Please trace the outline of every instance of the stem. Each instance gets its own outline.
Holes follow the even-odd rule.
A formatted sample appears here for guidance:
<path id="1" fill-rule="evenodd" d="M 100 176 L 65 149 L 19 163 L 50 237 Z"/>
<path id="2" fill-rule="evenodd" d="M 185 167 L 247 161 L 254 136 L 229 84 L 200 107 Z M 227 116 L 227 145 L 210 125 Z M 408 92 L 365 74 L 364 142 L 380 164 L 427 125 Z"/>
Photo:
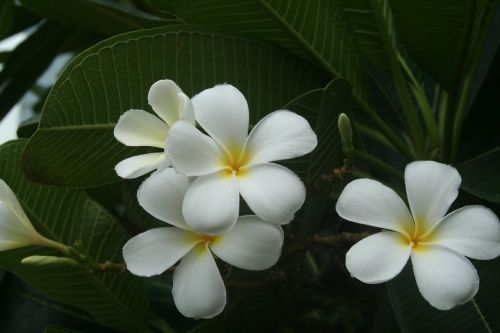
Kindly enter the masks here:
<path id="1" fill-rule="evenodd" d="M 385 121 L 381 119 L 377 113 L 367 105 L 363 103 L 359 102 L 365 112 L 367 116 L 369 116 L 376 126 L 378 126 L 382 132 L 387 138 L 401 154 L 407 158 L 407 159 L 412 161 L 417 159 L 417 157 L 407 146 L 400 138 L 400 136 L 395 133 L 385 122 Z"/>
<path id="2" fill-rule="evenodd" d="M 467 111 L 472 90 L 473 75 L 468 75 L 465 79 L 463 88 L 461 96 L 455 116 L 452 131 L 452 136 L 451 151 L 450 160 L 454 161 L 457 156 L 459 148 L 461 132 L 466 111 Z"/>
<path id="3" fill-rule="evenodd" d="M 316 234 L 306 240 L 312 243 L 323 244 L 336 247 L 343 245 L 346 243 L 354 243 L 359 241 L 371 235 L 371 233 L 367 232 L 357 233 L 343 232 L 337 235 L 327 236 L 321 236 Z"/>
<path id="4" fill-rule="evenodd" d="M 399 181 L 404 182 L 404 177 L 402 173 L 388 164 L 377 158 L 367 153 L 362 152 L 355 149 L 353 149 L 351 153 L 354 158 L 361 160 L 366 162 L 381 172 L 385 173 L 398 179 Z"/>
<path id="5" fill-rule="evenodd" d="M 453 133 L 454 129 L 453 129 L 456 116 L 453 118 L 453 112 L 457 104 L 458 95 L 460 90 L 461 79 L 463 79 L 464 75 L 467 57 L 470 47 L 475 11 L 475 1 L 470 1 L 469 4 L 467 13 L 469 13 L 466 19 L 464 31 L 465 31 L 464 43 L 460 53 L 457 69 L 451 80 L 451 84 L 448 90 L 449 94 L 449 98 L 448 103 L 444 117 L 443 148 L 443 157 L 446 162 L 451 162 L 452 149 Z M 461 102 L 462 98 L 460 98 Z"/>
<path id="6" fill-rule="evenodd" d="M 39 245 L 55 249 L 59 251 L 65 255 L 72 258 L 73 257 L 71 253 L 70 247 L 66 245 L 52 240 L 47 238 L 43 237 Z"/>
<path id="7" fill-rule="evenodd" d="M 402 74 L 400 64 L 397 55 L 398 54 L 393 37 L 390 33 L 392 27 L 390 22 L 386 24 L 383 9 L 378 0 L 372 0 L 371 3 L 376 21 L 379 27 L 380 34 L 384 47 L 386 56 L 388 60 L 390 69 L 400 98 L 402 103 L 403 108 L 412 136 L 417 155 L 422 155 L 424 152 L 424 137 L 420 122 L 405 80 Z M 387 14 L 388 17 L 392 14 L 389 7 Z"/>
<path id="8" fill-rule="evenodd" d="M 414 97 L 419 106 L 426 126 L 429 134 L 431 142 L 434 147 L 438 146 L 440 143 L 440 139 L 438 126 L 435 118 L 433 110 L 421 85 L 419 81 L 414 76 L 412 71 L 408 65 L 403 57 L 398 53 L 398 59 L 407 76 L 409 77 L 411 81 L 410 86 Z"/>
<path id="9" fill-rule="evenodd" d="M 127 267 L 124 263 L 120 264 L 114 263 L 108 260 L 103 263 L 91 263 L 90 265 L 93 269 L 101 271 L 108 271 L 120 273 L 123 273 L 127 271 Z"/>
<path id="10" fill-rule="evenodd" d="M 393 144 L 381 133 L 376 130 L 373 129 L 360 123 L 355 123 L 355 129 L 359 131 L 362 134 L 382 144 L 388 148 L 394 151 L 397 151 Z"/>
<path id="11" fill-rule="evenodd" d="M 493 333 L 493 331 L 490 326 L 480 308 L 475 299 L 473 297 L 471 301 L 476 311 L 484 325 L 488 333 Z"/>

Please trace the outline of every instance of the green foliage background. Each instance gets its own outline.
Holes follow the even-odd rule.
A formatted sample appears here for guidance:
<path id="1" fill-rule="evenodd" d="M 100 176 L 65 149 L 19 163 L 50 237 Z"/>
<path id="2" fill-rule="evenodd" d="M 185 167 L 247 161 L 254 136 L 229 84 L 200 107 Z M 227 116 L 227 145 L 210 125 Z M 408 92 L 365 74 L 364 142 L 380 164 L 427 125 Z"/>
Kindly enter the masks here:
<path id="1" fill-rule="evenodd" d="M 25 268 L 19 260 L 31 254 L 54 254 L 38 247 L 0 253 L 0 304 L 6 311 L 0 315 L 0 332 L 409 332 L 492 332 L 500 330 L 498 281 L 500 272 L 500 260 L 474 263 L 480 273 L 481 287 L 475 300 L 444 313 L 429 306 L 418 292 L 409 265 L 401 275 L 385 285 L 365 285 L 350 277 L 343 263 L 345 252 L 354 242 L 349 238 L 373 230 L 344 222 L 334 212 L 335 199 L 348 181 L 362 176 L 378 179 L 403 193 L 402 173 L 406 164 L 417 159 L 431 159 L 455 165 L 464 179 L 457 207 L 471 203 L 483 204 L 500 213 L 500 168 L 498 94 L 500 79 L 500 3 L 495 0 L 232 0 L 0 0 L 0 41 L 31 27 L 30 36 L 12 51 L 0 52 L 0 119 L 29 91 L 37 96 L 33 117 L 18 127 L 19 139 L 0 146 L 0 177 L 12 187 L 39 232 L 70 245 L 78 241 L 95 260 L 121 262 L 121 247 L 131 236 L 161 223 L 142 211 L 134 196 L 141 181 L 121 181 L 114 173 L 115 163 L 142 150 L 121 145 L 111 134 L 120 114 L 131 108 L 148 110 L 147 91 L 154 81 L 166 78 L 176 81 L 189 96 L 223 81 L 237 86 L 248 99 L 252 125 L 272 110 L 286 108 L 305 116 L 319 137 L 319 146 L 310 156 L 284 163 L 301 176 L 308 188 L 307 202 L 287 229 L 284 254 L 276 266 L 265 272 L 247 272 L 234 269 L 225 277 L 230 300 L 223 314 L 210 320 L 196 321 L 180 317 L 171 300 L 171 273 L 143 280 L 126 273 L 94 272 L 73 268 Z M 49 89 L 40 84 L 39 78 L 60 54 L 70 54 L 72 59 Z M 354 132 L 353 148 L 341 143 L 336 121 L 340 112 L 350 115 Z M 34 320 L 22 320 L 25 313 L 30 313 Z"/>

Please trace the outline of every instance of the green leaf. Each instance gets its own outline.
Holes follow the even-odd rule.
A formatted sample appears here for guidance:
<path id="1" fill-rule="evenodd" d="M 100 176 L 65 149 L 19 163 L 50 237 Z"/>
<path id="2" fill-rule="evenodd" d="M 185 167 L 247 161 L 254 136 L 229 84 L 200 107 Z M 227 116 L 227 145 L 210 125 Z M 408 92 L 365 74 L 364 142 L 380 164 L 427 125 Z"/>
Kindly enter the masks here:
<path id="1" fill-rule="evenodd" d="M 69 39 L 73 37 L 75 32 L 67 27 L 61 25 L 50 21 L 46 21 L 38 27 L 36 31 L 32 34 L 14 50 L 8 54 L 4 64 L 4 67 L 0 73 L 0 119 L 10 110 L 35 83 L 38 78 L 48 67 L 59 51 L 62 45 Z"/>
<path id="2" fill-rule="evenodd" d="M 121 248 L 126 240 L 126 235 L 115 219 L 105 210 L 93 201 L 81 190 L 55 188 L 32 183 L 20 173 L 19 158 L 27 141 L 18 139 L 0 147 L 0 178 L 11 186 L 36 229 L 46 237 L 67 244 L 72 244 L 76 241 L 81 241 L 83 247 L 95 260 L 102 262 L 109 260 L 122 263 Z M 32 285 L 58 300 L 86 311 L 102 323 L 113 328 L 130 332 L 149 332 L 145 326 L 145 317 L 149 311 L 142 282 L 139 278 L 126 274 L 91 272 L 76 268 L 61 268 L 27 267 L 20 263 L 22 258 L 32 255 L 58 255 L 54 250 L 30 247 L 0 253 L 0 266 L 14 273 Z"/>
<path id="3" fill-rule="evenodd" d="M 111 36 L 125 32 L 147 28 L 151 28 L 179 22 L 176 18 L 161 18 L 141 11 L 129 5 L 107 0 L 74 0 L 70 1 L 64 0 L 20 0 L 21 4 L 31 9 L 41 15 L 57 21 L 83 29 L 89 30 Z"/>
<path id="4" fill-rule="evenodd" d="M 10 274 L 6 274 L 5 280 L 0 287 L 0 305 L 3 310 L 0 315 L 1 328 L 2 332 L 42 332 L 44 327 L 48 325 L 64 325 L 68 327 L 78 327 L 78 329 L 88 333 L 96 332 L 103 333 L 116 333 L 116 331 L 99 325 L 92 317 L 82 311 L 57 302 L 31 287 L 21 280 Z"/>
<path id="5" fill-rule="evenodd" d="M 296 0 L 292 1 L 270 0 L 242 0 L 232 1 L 230 6 L 225 0 L 208 0 L 195 2 L 188 0 L 148 0 L 155 6 L 173 13 L 182 19 L 186 23 L 211 27 L 224 31 L 238 33 L 275 44 L 311 61 L 320 66 L 333 78 L 345 78 L 352 84 L 354 97 L 366 105 L 368 98 L 368 78 L 366 68 L 363 63 L 363 57 L 355 34 L 351 28 L 349 19 L 344 12 L 339 0 Z"/>
<path id="6" fill-rule="evenodd" d="M 437 310 L 428 304 L 419 293 L 410 264 L 409 263 L 400 275 L 386 285 L 394 312 L 402 332 L 415 332 L 444 333 L 467 332 L 488 333 L 500 331 L 500 318 L 498 314 L 500 291 L 498 287 L 498 276 L 500 276 L 500 257 L 495 260 L 479 262 L 474 262 L 480 276 L 480 289 L 474 300 L 446 311 Z"/>
<path id="7" fill-rule="evenodd" d="M 10 31 L 12 27 L 13 5 L 13 1 L 9 0 L 0 0 L 0 40 L 1 40 L 8 36 Z"/>
<path id="8" fill-rule="evenodd" d="M 500 148 L 497 148 L 458 165 L 457 167 L 462 177 L 462 183 L 461 188 L 466 191 L 480 198 L 494 202 L 500 202 L 500 179 L 499 175 L 500 165 Z"/>
<path id="9" fill-rule="evenodd" d="M 462 1 L 448 0 L 437 1 L 429 0 L 392 0 L 391 4 L 395 14 L 395 24 L 402 44 L 417 64 L 441 84 L 447 87 L 453 86 L 463 73 L 468 51 L 474 53 L 478 51 L 482 53 L 484 45 L 477 45 L 478 42 L 484 43 L 482 36 L 488 32 L 491 22 L 494 17 L 494 12 L 491 7 L 496 0 L 483 0 L 479 1 L 473 0 Z"/>
<path id="10" fill-rule="evenodd" d="M 113 129 L 120 115 L 131 108 L 149 110 L 147 103 L 147 94 L 151 84 L 158 80 L 167 78 L 175 80 L 189 96 L 220 83 L 226 82 L 234 85 L 243 92 L 249 102 L 251 122 L 254 123 L 264 115 L 283 106 L 286 102 L 307 91 L 324 85 L 327 79 L 313 67 L 271 46 L 242 38 L 202 31 L 184 26 L 176 26 L 128 33 L 111 38 L 83 52 L 68 65 L 50 93 L 44 106 L 38 130 L 29 141 L 23 156 L 23 170 L 30 178 L 40 182 L 76 186 L 94 186 L 117 181 L 114 166 L 125 157 L 138 154 L 140 150 L 124 146 L 113 138 Z"/>
<path id="11" fill-rule="evenodd" d="M 287 165 L 299 173 L 308 185 L 309 196 L 301 212 L 299 229 L 301 234 L 306 234 L 315 232 L 322 218 L 333 206 L 329 196 L 330 188 L 323 180 L 323 176 L 333 173 L 334 168 L 343 166 L 343 154 L 338 131 L 337 120 L 340 113 L 349 113 L 351 106 L 351 88 L 348 82 L 342 79 L 336 79 L 322 90 L 315 90 L 301 96 L 289 103 L 285 107 L 306 117 L 312 125 L 314 130 L 318 137 L 318 147 L 312 152 L 311 156 L 290 161 Z M 302 175 L 301 170 L 308 170 Z"/>

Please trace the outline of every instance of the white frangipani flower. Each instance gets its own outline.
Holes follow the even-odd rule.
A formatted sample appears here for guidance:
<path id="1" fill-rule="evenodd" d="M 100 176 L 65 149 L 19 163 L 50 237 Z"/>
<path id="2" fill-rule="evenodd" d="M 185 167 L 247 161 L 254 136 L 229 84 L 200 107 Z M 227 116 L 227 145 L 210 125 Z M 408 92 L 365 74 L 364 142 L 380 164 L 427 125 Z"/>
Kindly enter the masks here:
<path id="1" fill-rule="evenodd" d="M 229 232 L 209 235 L 194 231 L 184 220 L 182 210 L 182 202 L 189 185 L 188 178 L 178 173 L 171 167 L 161 172 L 156 172 L 146 179 L 138 192 L 139 203 L 149 214 L 173 226 L 152 229 L 138 235 L 129 240 L 123 248 L 123 255 L 129 271 L 135 275 L 148 276 L 160 274 L 180 260 L 180 264 L 176 267 L 173 278 L 173 297 L 176 306 L 184 316 L 196 318 L 209 318 L 221 313 L 226 302 L 226 290 L 213 255 L 234 266 L 250 270 L 264 270 L 275 264 L 279 258 L 283 242 L 283 232 L 280 226 L 266 223 L 256 216 L 244 216 L 238 218 L 238 222 Z"/>
<path id="2" fill-rule="evenodd" d="M 423 297 L 433 306 L 443 311 L 471 300 L 479 289 L 479 278 L 473 264 L 464 256 L 481 260 L 492 259 L 500 255 L 500 224 L 497 216 L 490 210 L 482 206 L 467 206 L 445 215 L 458 194 L 461 178 L 456 169 L 450 166 L 431 161 L 418 161 L 408 164 L 405 170 L 405 181 L 410 211 L 399 196 L 390 188 L 376 181 L 368 179 L 354 180 L 346 186 L 337 203 L 336 210 L 341 217 L 352 222 L 388 229 L 363 239 L 352 247 L 346 255 L 346 265 L 352 276 L 366 283 L 379 283 L 387 281 L 399 274 L 410 257 L 418 288 Z"/>
<path id="3" fill-rule="evenodd" d="M 196 120 L 206 132 L 208 136 L 184 121 L 177 122 L 169 132 L 167 151 L 174 167 L 186 176 L 197 177 L 190 186 L 183 202 L 183 211 L 186 221 L 196 230 L 209 234 L 215 234 L 228 230 L 234 225 L 239 214 L 239 195 L 241 195 L 253 212 L 265 221 L 276 224 L 283 224 L 291 221 L 295 213 L 303 204 L 305 197 L 305 188 L 299 177 L 287 168 L 270 162 L 298 157 L 310 152 L 317 146 L 317 137 L 304 117 L 283 109 L 266 115 L 248 135 L 249 115 L 247 101 L 240 91 L 231 85 L 223 84 L 203 91 L 192 98 Z"/>
<path id="4" fill-rule="evenodd" d="M 44 237 L 36 231 L 10 187 L 0 178 L 0 251 L 3 251 L 22 247 L 39 245 L 40 246 L 51 246 L 54 242 Z"/>
<path id="5" fill-rule="evenodd" d="M 195 122 L 193 107 L 191 101 L 182 91 L 175 82 L 168 80 L 161 80 L 154 83 L 151 87 L 148 94 L 148 102 L 157 116 L 142 110 L 129 110 L 122 115 L 115 126 L 114 133 L 115 138 L 122 143 L 128 146 L 146 146 L 165 149 L 167 135 L 171 126 L 177 121 L 182 119 L 193 126 Z M 171 165 L 165 152 L 155 152 L 134 156 L 126 159 L 117 164 L 115 168 L 118 175 L 123 178 L 136 178 L 148 173 L 156 169 L 161 170 Z"/>

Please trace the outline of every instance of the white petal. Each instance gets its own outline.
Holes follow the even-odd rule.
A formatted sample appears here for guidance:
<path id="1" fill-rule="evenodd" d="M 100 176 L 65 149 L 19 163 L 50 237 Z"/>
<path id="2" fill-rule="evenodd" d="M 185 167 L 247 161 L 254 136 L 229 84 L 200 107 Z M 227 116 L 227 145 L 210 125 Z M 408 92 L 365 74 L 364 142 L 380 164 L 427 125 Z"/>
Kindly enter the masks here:
<path id="1" fill-rule="evenodd" d="M 285 224 L 293 220 L 295 214 L 301 207 L 305 200 L 306 189 L 300 178 L 287 168 L 273 163 L 268 163 L 245 167 L 243 175 L 238 175 L 238 182 L 240 193 L 252 211 L 265 221 L 276 224 Z"/>
<path id="2" fill-rule="evenodd" d="M 431 242 L 448 248 L 468 257 L 476 259 L 493 259 L 500 255 L 500 225 L 498 217 L 489 209 L 482 206 L 467 206 L 448 214 L 437 226 L 431 235 Z"/>
<path id="3" fill-rule="evenodd" d="M 248 135 L 249 117 L 249 113 L 247 101 L 241 92 L 234 87 L 228 84 L 221 84 L 209 89 L 204 90 L 192 98 L 196 119 L 200 125 L 204 128 L 207 133 L 229 152 L 231 151 L 240 152 Z"/>
<path id="4" fill-rule="evenodd" d="M 244 216 L 239 218 L 237 223 L 230 231 L 223 235 L 217 237 L 216 241 L 210 243 L 210 249 L 221 259 L 230 264 L 239 268 L 250 270 L 261 270 L 266 269 L 274 265 L 278 260 L 280 256 L 283 243 L 283 232 L 280 226 L 273 225 L 265 222 L 256 216 Z"/>
<path id="5" fill-rule="evenodd" d="M 249 156 L 251 156 L 251 163 L 260 163 L 288 159 L 298 157 L 306 154 L 312 151 L 317 145 L 317 137 L 308 122 L 302 117 L 292 112 L 285 110 L 280 110 L 272 113 L 263 118 L 253 129 L 248 138 L 245 148 Z"/>
<path id="6" fill-rule="evenodd" d="M 176 169 L 180 172 L 188 176 L 196 176 L 208 174 L 222 169 L 223 165 L 224 153 L 217 145 L 213 139 L 207 136 L 202 133 L 192 125 L 185 121 L 177 121 L 169 132 L 167 150 L 168 155 Z"/>
<path id="7" fill-rule="evenodd" d="M 213 174 L 199 177 L 194 181 L 188 189 L 185 196 L 182 209 L 185 220 L 189 226 L 200 232 L 213 235 L 222 233 L 232 228 L 236 222 L 239 212 L 239 198 L 238 187 L 234 176 L 225 174 L 224 172 L 218 172 Z"/>
<path id="8" fill-rule="evenodd" d="M 164 161 L 165 157 L 165 153 L 149 153 L 147 154 L 139 155 L 128 158 L 120 162 L 115 166 L 115 170 L 118 176 L 122 178 L 130 179 L 139 177 L 148 173 L 154 170 Z"/>
<path id="9" fill-rule="evenodd" d="M 474 267 L 469 260 L 457 253 L 444 247 L 429 245 L 422 245 L 421 249 L 412 251 L 411 258 L 414 272 L 418 288 L 423 297 L 434 307 L 441 310 L 447 310 L 457 305 L 465 303 L 472 299 L 477 292 L 479 287 L 479 278 Z"/>
<path id="10" fill-rule="evenodd" d="M 184 197 L 189 185 L 189 181 L 187 177 L 178 173 L 172 168 L 168 168 L 161 172 L 156 172 L 150 175 L 142 184 L 138 190 L 137 195 L 139 204 L 150 214 L 156 218 L 175 226 L 185 229 L 189 229 L 182 214 L 182 205 Z"/>
<path id="11" fill-rule="evenodd" d="M 173 227 L 159 228 L 151 229 L 132 238 L 123 246 L 123 256 L 128 270 L 135 275 L 147 277 L 160 274 L 173 265 L 194 247 L 196 243 L 196 239 L 191 232 Z"/>
<path id="12" fill-rule="evenodd" d="M 430 229 L 439 222 L 446 213 L 458 194 L 458 190 L 461 182 L 461 178 L 456 169 L 451 166 L 431 161 L 418 161 L 408 164 L 405 170 L 405 182 L 409 205 L 413 216 L 420 233 L 425 232 Z"/>
<path id="13" fill-rule="evenodd" d="M 182 259 L 173 276 L 173 296 L 176 307 L 184 316 L 194 318 L 212 318 L 223 311 L 226 301 L 226 292 L 224 284 L 215 262 L 210 252 L 203 243 L 197 246 Z"/>
<path id="14" fill-rule="evenodd" d="M 31 224 L 27 225 L 22 222 L 7 203 L 0 201 L 0 251 L 8 250 L 26 246 L 41 244 L 42 236 L 38 234 Z"/>
<path id="15" fill-rule="evenodd" d="M 129 110 L 120 117 L 114 129 L 114 135 L 117 140 L 128 146 L 149 146 L 153 147 L 164 148 L 169 127 L 159 118 L 145 111 L 139 110 Z"/>
<path id="16" fill-rule="evenodd" d="M 409 236 L 413 235 L 413 220 L 411 215 L 402 199 L 393 190 L 377 181 L 369 179 L 358 179 L 351 182 L 345 187 L 338 200 L 336 206 L 336 210 L 339 215 L 346 220 L 358 223 L 400 232 Z"/>
<path id="17" fill-rule="evenodd" d="M 33 227 L 29 219 L 25 213 L 15 194 L 7 184 L 0 178 L 0 202 L 5 202 L 10 208 L 17 217 L 18 220 L 28 228 L 33 228 Z"/>
<path id="18" fill-rule="evenodd" d="M 182 91 L 174 81 L 168 80 L 159 80 L 152 85 L 148 94 L 148 102 L 156 114 L 165 121 L 168 125 L 172 126 L 174 122 L 180 119 L 181 117 L 184 105 L 182 101 L 178 98 Z"/>
<path id="19" fill-rule="evenodd" d="M 179 101 L 179 105 L 181 112 L 181 119 L 186 121 L 193 125 L 195 125 L 195 119 L 194 108 L 192 103 L 188 96 L 183 93 L 179 93 L 178 95 Z"/>
<path id="20" fill-rule="evenodd" d="M 352 276 L 363 282 L 372 284 L 385 282 L 392 279 L 401 272 L 410 256 L 411 250 L 411 246 L 405 241 L 406 237 L 399 233 L 390 231 L 383 231 L 363 239 L 351 247 L 346 256 L 346 266 Z"/>

